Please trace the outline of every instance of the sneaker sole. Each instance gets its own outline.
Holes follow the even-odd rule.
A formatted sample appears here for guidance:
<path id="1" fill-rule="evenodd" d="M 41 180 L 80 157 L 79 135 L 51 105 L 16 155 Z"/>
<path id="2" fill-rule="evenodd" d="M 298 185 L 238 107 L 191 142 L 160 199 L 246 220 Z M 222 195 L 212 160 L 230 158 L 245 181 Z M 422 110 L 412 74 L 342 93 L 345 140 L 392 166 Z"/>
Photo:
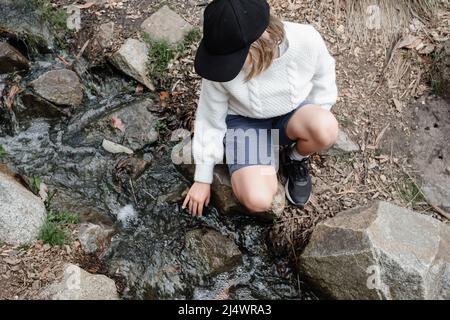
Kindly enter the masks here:
<path id="1" fill-rule="evenodd" d="M 285 193 L 286 197 L 290 203 L 298 207 L 303 208 L 308 204 L 311 198 L 312 194 L 310 194 L 308 199 L 307 200 L 304 204 L 298 204 L 293 201 L 289 193 L 288 188 L 289 179 L 288 178 L 284 187 L 285 189 Z"/>

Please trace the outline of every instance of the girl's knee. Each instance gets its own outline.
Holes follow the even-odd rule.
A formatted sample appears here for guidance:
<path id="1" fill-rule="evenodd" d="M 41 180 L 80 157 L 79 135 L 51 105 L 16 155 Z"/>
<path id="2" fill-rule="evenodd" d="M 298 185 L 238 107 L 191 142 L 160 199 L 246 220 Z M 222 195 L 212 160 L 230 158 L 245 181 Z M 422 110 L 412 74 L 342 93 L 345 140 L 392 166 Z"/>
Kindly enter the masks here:
<path id="1" fill-rule="evenodd" d="M 254 191 L 249 193 L 242 197 L 242 203 L 249 211 L 254 213 L 263 212 L 269 211 L 271 209 L 273 200 L 275 194 L 268 192 L 258 192 Z"/>
<path id="2" fill-rule="evenodd" d="M 317 115 L 317 117 L 313 123 L 311 123 L 310 132 L 311 136 L 316 143 L 319 144 L 322 149 L 326 149 L 331 147 L 335 143 L 337 139 L 339 127 L 337 120 L 333 114 L 329 111 L 325 110 L 321 110 L 320 115 Z"/>

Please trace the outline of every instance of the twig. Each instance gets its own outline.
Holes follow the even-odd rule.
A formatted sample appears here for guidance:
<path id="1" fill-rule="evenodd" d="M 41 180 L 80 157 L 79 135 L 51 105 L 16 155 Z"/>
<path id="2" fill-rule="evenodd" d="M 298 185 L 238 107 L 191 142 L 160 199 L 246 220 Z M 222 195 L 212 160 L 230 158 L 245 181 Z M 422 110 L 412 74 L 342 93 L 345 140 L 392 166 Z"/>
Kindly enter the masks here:
<path id="1" fill-rule="evenodd" d="M 135 202 L 135 205 L 138 206 L 138 204 L 135 193 L 133 183 L 132 178 L 129 179 L 132 192 L 133 197 Z"/>
<path id="2" fill-rule="evenodd" d="M 157 200 L 156 199 L 154 196 L 144 189 L 143 191 L 145 191 L 143 192 L 150 196 L 153 200 Z"/>
<path id="3" fill-rule="evenodd" d="M 439 214 L 443 217 L 444 217 L 448 220 L 450 220 L 450 214 L 445 211 L 437 206 L 437 205 L 431 203 L 427 201 L 428 204 Z"/>
<path id="4" fill-rule="evenodd" d="M 90 41 L 90 39 L 88 39 L 84 44 L 79 53 L 77 54 L 76 59 L 78 61 L 80 59 L 88 45 Z"/>

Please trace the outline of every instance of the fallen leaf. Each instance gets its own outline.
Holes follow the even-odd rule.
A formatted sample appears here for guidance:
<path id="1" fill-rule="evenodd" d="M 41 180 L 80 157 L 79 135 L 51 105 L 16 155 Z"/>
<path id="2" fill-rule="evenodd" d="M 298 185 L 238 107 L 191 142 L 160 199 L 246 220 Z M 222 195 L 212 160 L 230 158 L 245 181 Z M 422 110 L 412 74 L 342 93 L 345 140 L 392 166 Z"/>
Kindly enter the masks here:
<path id="1" fill-rule="evenodd" d="M 422 41 L 421 39 L 415 36 L 409 34 L 402 38 L 402 40 L 398 43 L 398 47 L 399 49 L 404 48 L 413 49 L 417 47 Z"/>
<path id="2" fill-rule="evenodd" d="M 122 132 L 124 132 L 125 131 L 125 127 L 123 123 L 120 119 L 116 117 L 112 117 L 112 127 L 117 129 L 121 131 Z"/>
<path id="3" fill-rule="evenodd" d="M 162 91 L 161 93 L 160 91 L 159 97 L 161 102 L 163 102 L 167 99 L 169 98 L 169 93 L 166 91 Z"/>
<path id="4" fill-rule="evenodd" d="M 13 105 L 14 99 L 17 94 L 21 92 L 21 88 L 20 90 L 17 86 L 13 85 L 10 90 L 8 94 L 5 98 L 5 102 L 6 106 L 9 110 L 11 110 Z"/>

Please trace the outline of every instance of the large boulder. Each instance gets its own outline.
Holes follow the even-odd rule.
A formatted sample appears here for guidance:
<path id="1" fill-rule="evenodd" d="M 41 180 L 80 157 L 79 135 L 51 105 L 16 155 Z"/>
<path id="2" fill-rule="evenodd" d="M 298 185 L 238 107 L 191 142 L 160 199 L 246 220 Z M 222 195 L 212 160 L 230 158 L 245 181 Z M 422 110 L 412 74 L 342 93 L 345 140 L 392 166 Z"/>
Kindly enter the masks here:
<path id="1" fill-rule="evenodd" d="M 166 41 L 169 43 L 176 43 L 182 41 L 189 32 L 193 30 L 193 26 L 188 23 L 180 16 L 166 5 L 160 9 L 144 21 L 141 26 L 142 31 L 147 33 L 152 39 Z"/>
<path id="2" fill-rule="evenodd" d="M 52 70 L 45 73 L 29 84 L 39 96 L 57 105 L 66 106 L 76 106 L 81 104 L 83 99 L 83 87 L 77 74 L 71 70 L 63 69 Z"/>
<path id="3" fill-rule="evenodd" d="M 203 274 L 212 275 L 229 271 L 241 261 L 242 254 L 233 240 L 212 229 L 195 229 L 187 233 L 185 237 L 186 249 L 192 260 L 199 264 L 195 267 L 198 272 Z"/>
<path id="4" fill-rule="evenodd" d="M 444 98 L 450 103 L 450 40 L 448 40 L 441 44 L 436 50 L 434 54 L 433 66 L 431 76 L 433 88 L 434 88 L 436 93 L 440 95 Z"/>
<path id="5" fill-rule="evenodd" d="M 16 49 L 7 43 L 2 41 L 0 44 L 0 74 L 8 73 L 13 72 L 20 70 L 24 70 L 29 68 L 29 61 Z"/>
<path id="6" fill-rule="evenodd" d="M 37 197 L 19 183 L 8 173 L 2 172 L 0 167 L 0 241 L 16 245 L 27 244 L 37 239 L 41 228 L 44 222 L 46 214 L 45 206 L 41 199 Z"/>
<path id="7" fill-rule="evenodd" d="M 304 276 L 327 296 L 338 299 L 450 299 L 450 227 L 429 216 L 424 215 L 384 202 L 377 202 L 368 207 L 351 209 L 317 225 L 308 244 L 299 260 L 299 269 Z"/>
<path id="8" fill-rule="evenodd" d="M 113 54 L 110 58 L 111 63 L 118 69 L 127 75 L 133 78 L 139 82 L 143 84 L 149 89 L 153 91 L 154 90 L 154 86 L 151 81 L 148 77 L 147 72 L 147 65 L 148 59 L 149 49 L 146 43 L 140 41 L 135 39 L 129 38 L 125 42 L 118 51 Z"/>
<path id="9" fill-rule="evenodd" d="M 65 267 L 63 276 L 61 281 L 53 284 L 44 289 L 40 298 L 52 300 L 119 300 L 119 296 L 115 284 L 113 280 L 103 275 L 95 275 L 89 273 L 77 266 L 72 264 L 67 264 Z"/>
<path id="10" fill-rule="evenodd" d="M 248 211 L 236 198 L 232 189 L 231 178 L 227 166 L 223 164 L 219 164 L 215 166 L 213 175 L 212 190 L 212 200 L 214 204 L 222 214 L 226 215 L 238 213 L 255 216 L 264 220 L 271 220 L 280 216 L 283 212 L 286 206 L 285 188 L 279 182 L 278 190 L 273 201 L 271 210 L 269 212 L 253 214 Z M 179 172 L 188 180 L 192 180 L 194 176 L 195 168 L 192 155 L 192 144 L 190 138 L 187 138 L 175 146 L 172 151 L 172 160 Z"/>

